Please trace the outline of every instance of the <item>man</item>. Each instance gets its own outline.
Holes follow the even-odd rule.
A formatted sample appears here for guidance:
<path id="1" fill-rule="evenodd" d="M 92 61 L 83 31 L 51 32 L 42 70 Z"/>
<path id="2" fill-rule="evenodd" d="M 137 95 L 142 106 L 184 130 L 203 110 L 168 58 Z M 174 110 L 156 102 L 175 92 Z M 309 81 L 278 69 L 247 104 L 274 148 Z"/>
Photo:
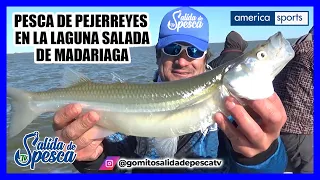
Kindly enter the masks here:
<path id="1" fill-rule="evenodd" d="M 242 55 L 247 47 L 248 45 L 248 43 L 242 38 L 240 34 L 234 31 L 231 31 L 227 36 L 225 41 L 224 48 L 224 49 L 219 56 L 210 62 L 209 64 L 213 69 L 225 63 Z"/>
<path id="2" fill-rule="evenodd" d="M 313 167 L 313 111 L 314 113 L 313 104 L 314 97 L 313 94 L 313 57 L 314 44 L 313 35 L 313 26 L 308 34 L 302 36 L 297 40 L 293 46 L 295 52 L 295 56 L 287 65 L 279 75 L 275 78 L 274 83 L 275 90 L 279 95 L 279 96 L 282 101 L 288 116 L 288 118 L 281 131 L 281 137 L 287 150 L 289 161 L 287 171 L 295 173 L 313 173 Z"/>
<path id="3" fill-rule="evenodd" d="M 196 168 L 162 169 L 153 168 L 147 169 L 133 169 L 131 173 L 138 172 L 217 172 L 274 173 L 283 172 L 286 166 L 287 159 L 284 147 L 279 137 L 280 130 L 286 119 L 286 114 L 280 100 L 275 93 L 273 96 L 267 99 L 254 101 L 248 101 L 247 104 L 260 115 L 264 126 L 260 127 L 255 121 L 235 99 L 231 97 L 227 98 L 226 102 L 226 106 L 233 116 L 239 128 L 232 125 L 222 113 L 218 113 L 213 117 L 220 128 L 219 132 L 215 125 L 210 126 L 205 133 L 197 132 L 171 139 L 167 139 L 174 157 L 179 159 L 184 158 L 219 158 L 223 159 L 223 167 L 219 168 L 206 168 L 200 169 Z M 159 75 L 156 81 L 173 81 L 187 78 L 195 76 L 205 72 L 206 62 L 207 58 L 206 54 L 209 44 L 209 27 L 207 18 L 199 12 L 191 8 L 185 7 L 175 9 L 166 14 L 161 23 L 158 43 L 156 47 L 156 53 Z M 68 105 L 56 113 L 53 126 L 59 137 L 65 141 L 73 140 L 77 145 L 77 159 L 74 163 L 75 168 L 81 172 L 98 172 L 98 170 L 107 156 L 120 156 L 127 159 L 132 158 L 156 158 L 163 157 L 156 146 L 163 141 L 155 138 L 144 138 L 128 136 L 117 134 L 111 136 L 107 138 L 91 141 L 84 133 L 94 125 L 99 119 L 98 115 L 94 112 L 89 112 L 78 117 L 81 112 L 81 107 L 78 105 Z M 194 16 L 187 19 L 187 23 L 194 26 L 179 27 L 177 24 L 184 19 L 185 13 Z M 121 171 L 117 166 L 115 171 Z"/>

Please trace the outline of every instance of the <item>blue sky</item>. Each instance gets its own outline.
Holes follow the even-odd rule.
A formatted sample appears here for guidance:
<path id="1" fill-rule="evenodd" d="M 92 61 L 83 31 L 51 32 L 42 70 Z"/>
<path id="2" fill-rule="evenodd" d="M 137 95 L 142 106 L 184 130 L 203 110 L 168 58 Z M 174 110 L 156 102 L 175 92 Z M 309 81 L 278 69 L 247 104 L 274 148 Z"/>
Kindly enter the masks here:
<path id="1" fill-rule="evenodd" d="M 262 40 L 266 39 L 275 32 L 280 31 L 283 33 L 286 38 L 296 38 L 306 33 L 313 25 L 313 7 L 192 7 L 204 14 L 209 19 L 210 39 L 210 43 L 224 42 L 226 36 L 230 31 L 234 30 L 240 33 L 245 40 Z M 151 32 L 151 36 L 153 45 L 157 42 L 159 25 L 164 15 L 168 12 L 177 7 L 7 7 L 7 53 L 24 52 L 33 52 L 33 47 L 15 47 L 13 43 L 12 13 L 17 12 L 149 12 L 150 24 L 149 28 Z M 309 26 L 234 26 L 230 26 L 230 11 L 309 11 Z"/>

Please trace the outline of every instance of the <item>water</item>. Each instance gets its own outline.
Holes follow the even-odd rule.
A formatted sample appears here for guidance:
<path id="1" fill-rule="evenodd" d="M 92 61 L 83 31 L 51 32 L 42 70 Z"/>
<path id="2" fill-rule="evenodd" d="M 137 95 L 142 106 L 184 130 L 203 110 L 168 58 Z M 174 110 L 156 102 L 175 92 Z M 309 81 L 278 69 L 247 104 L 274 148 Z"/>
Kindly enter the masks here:
<path id="1" fill-rule="evenodd" d="M 146 47 L 142 48 L 131 48 L 132 63 L 127 65 L 62 65 L 48 64 L 46 65 L 34 64 L 33 59 L 33 53 L 9 54 L 7 57 L 7 85 L 12 87 L 19 88 L 31 91 L 41 91 L 56 87 L 60 85 L 62 81 L 62 75 L 65 68 L 67 66 L 85 75 L 94 81 L 99 82 L 108 82 L 115 81 L 114 74 L 118 75 L 123 80 L 133 82 L 146 82 L 151 81 L 155 71 L 157 68 L 156 64 L 155 51 L 154 47 Z M 20 168 L 14 163 L 13 156 L 15 152 L 18 148 L 24 149 L 22 143 L 22 139 L 25 134 L 36 130 L 40 132 L 41 141 L 44 136 L 54 137 L 54 133 L 52 129 L 52 119 L 53 113 L 48 113 L 40 116 L 18 135 L 10 140 L 7 145 L 7 169 L 8 173 L 23 173 L 28 172 L 41 173 L 77 173 L 77 170 L 70 164 L 44 164 L 40 163 L 36 164 L 36 169 L 33 171 L 27 168 Z M 224 43 L 217 43 L 215 44 L 210 44 L 210 48 L 215 57 L 218 55 L 224 47 Z M 9 119 L 11 111 L 11 106 L 7 100 L 7 125 L 9 125 Z M 250 49 L 257 45 L 261 41 L 253 41 L 248 43 L 248 49 Z M 292 42 L 295 40 L 289 40 Z"/>

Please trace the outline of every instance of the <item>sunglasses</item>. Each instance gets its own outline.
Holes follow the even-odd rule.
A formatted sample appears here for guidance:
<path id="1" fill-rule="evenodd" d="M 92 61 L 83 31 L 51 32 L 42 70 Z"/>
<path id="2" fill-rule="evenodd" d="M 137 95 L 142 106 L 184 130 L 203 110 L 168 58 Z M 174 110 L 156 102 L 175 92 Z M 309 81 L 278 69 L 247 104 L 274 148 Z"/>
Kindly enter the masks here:
<path id="1" fill-rule="evenodd" d="M 206 53 L 208 51 L 202 51 L 197 48 L 193 46 L 185 46 L 177 43 L 173 43 L 166 46 L 167 47 L 162 48 L 163 53 L 169 56 L 177 56 L 183 51 L 181 50 L 186 50 L 187 54 L 188 57 L 194 59 L 202 58 Z"/>

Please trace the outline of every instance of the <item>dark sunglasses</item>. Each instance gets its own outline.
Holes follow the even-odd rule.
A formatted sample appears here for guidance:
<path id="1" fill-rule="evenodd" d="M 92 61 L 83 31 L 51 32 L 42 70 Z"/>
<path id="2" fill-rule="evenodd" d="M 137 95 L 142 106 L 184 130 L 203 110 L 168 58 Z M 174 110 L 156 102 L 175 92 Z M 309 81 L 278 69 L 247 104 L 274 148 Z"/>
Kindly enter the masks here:
<path id="1" fill-rule="evenodd" d="M 183 51 L 181 50 L 186 50 L 188 57 L 194 59 L 202 58 L 206 53 L 206 51 L 202 51 L 197 48 L 193 46 L 185 46 L 177 43 L 173 43 L 166 46 L 167 47 L 162 48 L 163 53 L 169 56 L 177 56 Z"/>

